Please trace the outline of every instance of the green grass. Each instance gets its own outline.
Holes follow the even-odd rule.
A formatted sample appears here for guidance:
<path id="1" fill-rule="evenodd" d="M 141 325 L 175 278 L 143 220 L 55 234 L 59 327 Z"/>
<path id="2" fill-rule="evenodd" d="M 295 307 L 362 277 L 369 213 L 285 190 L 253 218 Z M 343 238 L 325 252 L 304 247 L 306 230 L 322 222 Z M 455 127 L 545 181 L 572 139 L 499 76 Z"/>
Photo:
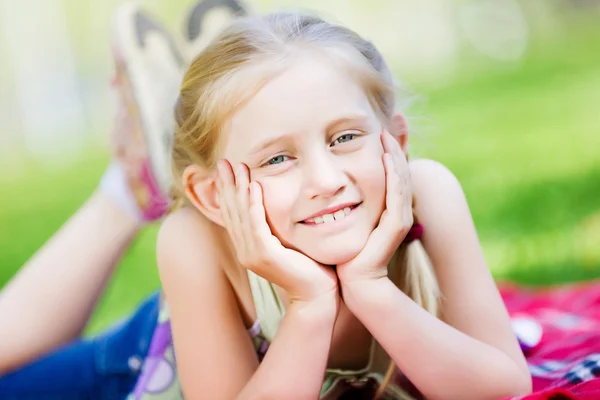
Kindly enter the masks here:
<path id="1" fill-rule="evenodd" d="M 416 133 L 412 145 L 416 153 L 439 160 L 448 166 L 460 179 L 468 198 L 490 268 L 498 279 L 508 279 L 527 284 L 554 284 L 600 277 L 600 134 L 598 110 L 600 103 L 600 54 L 594 45 L 600 37 L 587 34 L 568 37 L 551 48 L 535 48 L 519 66 L 488 68 L 486 73 L 476 69 L 468 70 L 451 84 L 441 88 L 417 87 L 425 101 L 417 104 Z M 92 192 L 107 162 L 105 152 L 93 147 L 68 169 L 50 169 L 29 161 L 3 162 L 0 186 L 0 285 L 7 281 L 27 259 L 78 207 Z M 95 331 L 130 311 L 141 298 L 159 287 L 154 252 L 156 226 L 143 232 L 127 252 L 91 323 L 89 331 Z M 22 169 L 13 171 L 16 164 Z"/>

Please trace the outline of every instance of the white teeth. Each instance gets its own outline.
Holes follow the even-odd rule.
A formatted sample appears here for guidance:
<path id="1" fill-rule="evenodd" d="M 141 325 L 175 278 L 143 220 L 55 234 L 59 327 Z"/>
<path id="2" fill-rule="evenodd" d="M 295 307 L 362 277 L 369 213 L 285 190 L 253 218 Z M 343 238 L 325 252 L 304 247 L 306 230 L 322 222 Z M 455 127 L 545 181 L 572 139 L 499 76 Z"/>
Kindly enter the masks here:
<path id="1" fill-rule="evenodd" d="M 316 224 L 319 224 L 331 222 L 345 218 L 345 216 L 349 215 L 352 210 L 349 206 L 345 208 L 340 210 L 332 214 L 328 214 L 320 216 L 310 220 L 306 220 L 309 222 L 312 222 Z"/>
<path id="2" fill-rule="evenodd" d="M 344 218 L 345 217 L 345 213 L 344 213 L 343 209 L 341 210 L 339 210 L 333 214 L 335 220 L 340 220 Z"/>
<path id="3" fill-rule="evenodd" d="M 327 214 L 322 216 L 323 220 L 325 223 L 332 222 L 335 220 L 333 215 L 331 214 Z"/>

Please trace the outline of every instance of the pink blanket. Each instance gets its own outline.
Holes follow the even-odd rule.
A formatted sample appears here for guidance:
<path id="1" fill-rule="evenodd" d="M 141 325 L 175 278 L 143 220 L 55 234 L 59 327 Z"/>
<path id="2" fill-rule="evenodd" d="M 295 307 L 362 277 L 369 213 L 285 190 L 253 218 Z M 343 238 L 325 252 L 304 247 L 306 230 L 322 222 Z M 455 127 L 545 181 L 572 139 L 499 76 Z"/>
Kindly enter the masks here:
<path id="1" fill-rule="evenodd" d="M 531 290 L 509 285 L 501 285 L 501 292 L 506 305 L 513 320 L 533 321 L 536 326 L 541 327 L 542 336 L 540 341 L 525 352 L 533 379 L 533 394 L 512 400 L 569 399 L 600 399 L 600 281 L 538 290 Z"/>

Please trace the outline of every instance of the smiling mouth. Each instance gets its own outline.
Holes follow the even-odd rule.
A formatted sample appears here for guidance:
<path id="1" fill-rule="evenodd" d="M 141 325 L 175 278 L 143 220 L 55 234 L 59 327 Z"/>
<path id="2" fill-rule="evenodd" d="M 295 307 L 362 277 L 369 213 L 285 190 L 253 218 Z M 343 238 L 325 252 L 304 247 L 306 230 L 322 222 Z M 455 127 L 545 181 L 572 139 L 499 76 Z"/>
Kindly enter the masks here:
<path id="1" fill-rule="evenodd" d="M 359 203 L 354 205 L 345 207 L 333 213 L 330 213 L 319 216 L 318 217 L 310 218 L 300 222 L 300 223 L 308 225 L 317 225 L 326 224 L 342 220 L 348 216 L 352 211 L 363 203 Z"/>

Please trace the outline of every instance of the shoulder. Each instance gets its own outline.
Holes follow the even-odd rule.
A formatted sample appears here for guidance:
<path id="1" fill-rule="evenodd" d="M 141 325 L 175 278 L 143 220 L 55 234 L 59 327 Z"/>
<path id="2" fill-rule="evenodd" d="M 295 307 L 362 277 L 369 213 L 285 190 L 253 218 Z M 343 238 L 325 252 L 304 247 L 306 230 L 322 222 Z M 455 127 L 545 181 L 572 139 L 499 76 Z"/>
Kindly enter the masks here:
<path id="1" fill-rule="evenodd" d="M 455 207 L 464 208 L 466 201 L 464 193 L 460 183 L 455 175 L 445 166 L 439 162 L 427 159 L 420 159 L 409 162 L 409 166 L 411 177 L 412 188 L 415 199 L 415 212 L 418 216 L 423 213 L 430 213 L 437 210 L 438 212 L 451 209 Z"/>
<path id="2" fill-rule="evenodd" d="M 184 207 L 168 215 L 163 222 L 159 230 L 157 241 L 157 260 L 161 279 L 174 275 L 185 276 L 201 274 L 214 274 L 218 272 L 223 251 L 223 246 L 220 242 L 213 223 L 208 220 L 196 210 Z"/>
<path id="3" fill-rule="evenodd" d="M 416 195 L 426 195 L 430 193 L 440 193 L 440 191 L 462 191 L 461 185 L 455 175 L 444 165 L 436 161 L 428 159 L 420 159 L 408 162 L 414 191 Z"/>
<path id="4" fill-rule="evenodd" d="M 158 237 L 158 243 L 170 243 L 174 244 L 180 240 L 184 240 L 187 238 L 194 240 L 188 236 L 205 235 L 214 232 L 213 224 L 205 218 L 197 211 L 189 207 L 182 207 L 167 216 L 161 224 Z"/>
<path id="5" fill-rule="evenodd" d="M 467 237 L 476 237 L 472 219 L 466 198 L 460 183 L 454 174 L 442 164 L 432 160 L 423 159 L 409 162 L 412 187 L 414 195 L 414 213 L 417 219 L 424 227 L 424 244 L 430 251 L 432 246 L 441 245 L 457 245 L 457 241 L 461 240 Z"/>

